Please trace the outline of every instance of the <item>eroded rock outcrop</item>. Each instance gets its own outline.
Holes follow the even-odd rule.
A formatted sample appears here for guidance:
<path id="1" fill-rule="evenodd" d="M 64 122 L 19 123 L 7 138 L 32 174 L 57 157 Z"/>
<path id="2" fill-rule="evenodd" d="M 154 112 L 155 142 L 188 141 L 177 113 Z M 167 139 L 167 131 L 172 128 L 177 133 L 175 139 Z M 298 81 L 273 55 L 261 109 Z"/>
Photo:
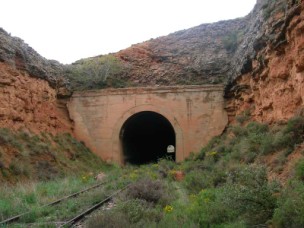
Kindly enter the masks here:
<path id="1" fill-rule="evenodd" d="M 71 132 L 71 124 L 66 109 L 64 100 L 57 99 L 55 89 L 50 87 L 47 81 L 29 76 L 28 72 L 18 70 L 9 65 L 4 63 L 0 63 L 0 126 L 6 128 L 17 130 L 23 129 L 25 130 L 29 130 L 35 133 L 48 132 L 55 134 L 59 132 Z"/>
<path id="2" fill-rule="evenodd" d="M 67 89 L 68 85 L 68 81 L 64 75 L 65 67 L 57 61 L 53 60 L 48 60 L 40 55 L 32 48 L 21 39 L 17 37 L 13 37 L 1 28 L 0 29 L 0 62 L 4 62 L 16 69 L 22 71 L 28 72 L 28 75 L 36 78 L 40 78 L 45 80 L 49 82 L 50 86 L 57 90 L 58 96 L 68 96 L 69 92 Z"/>
<path id="3" fill-rule="evenodd" d="M 151 86 L 158 85 L 195 84 L 219 83 L 224 82 L 231 69 L 231 60 L 235 54 L 238 44 L 242 42 L 243 36 L 241 32 L 245 30 L 247 19 L 237 19 L 210 24 L 205 24 L 189 29 L 170 34 L 170 35 L 147 41 L 143 43 L 134 45 L 115 54 L 124 64 L 128 66 L 128 71 L 124 78 L 131 81 L 137 85 Z"/>
<path id="4" fill-rule="evenodd" d="M 270 18 L 262 24 L 260 31 L 260 36 L 255 41 L 254 46 L 256 55 L 252 58 L 252 70 L 243 74 L 231 81 L 231 87 L 228 88 L 226 94 L 228 98 L 228 109 L 231 119 L 236 115 L 240 114 L 246 110 L 250 110 L 252 118 L 256 120 L 269 123 L 286 120 L 303 110 L 304 100 L 304 24 L 304 2 L 300 3 L 296 1 L 279 1 L 274 5 L 268 7 L 272 7 L 273 12 Z"/>
<path id="5" fill-rule="evenodd" d="M 62 73 L 64 68 L 59 62 L 47 60 L 41 56 L 19 38 L 12 37 L 2 29 L 0 29 L 0 128 L 8 128 L 16 130 L 24 129 L 35 133 L 46 132 L 54 133 L 63 132 L 71 132 L 72 125 L 69 119 L 64 99 L 57 99 L 67 95 L 67 82 Z"/>

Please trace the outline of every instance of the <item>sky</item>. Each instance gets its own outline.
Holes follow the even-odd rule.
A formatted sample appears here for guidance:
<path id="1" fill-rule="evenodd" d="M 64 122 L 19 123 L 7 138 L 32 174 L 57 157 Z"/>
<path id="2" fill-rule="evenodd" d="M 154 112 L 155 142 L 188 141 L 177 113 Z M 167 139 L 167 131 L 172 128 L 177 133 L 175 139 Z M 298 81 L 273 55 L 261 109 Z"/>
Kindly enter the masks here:
<path id="1" fill-rule="evenodd" d="M 140 43 L 147 40 L 199 25 L 205 23 L 210 23 L 222 20 L 231 19 L 247 15 L 254 7 L 256 0 L 0 0 L 1 9 L 0 20 L 0 27 L 13 35 L 21 38 L 41 55 L 48 59 L 54 59 L 65 64 L 71 63 L 82 58 L 90 57 L 102 54 L 113 53 L 126 48 L 133 44 Z"/>

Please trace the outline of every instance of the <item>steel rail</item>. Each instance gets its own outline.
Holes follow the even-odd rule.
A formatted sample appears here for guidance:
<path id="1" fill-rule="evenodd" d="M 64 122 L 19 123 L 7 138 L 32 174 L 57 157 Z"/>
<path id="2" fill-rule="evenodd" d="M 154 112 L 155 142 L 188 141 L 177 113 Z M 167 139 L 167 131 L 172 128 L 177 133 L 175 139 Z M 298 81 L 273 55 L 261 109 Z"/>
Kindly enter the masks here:
<path id="1" fill-rule="evenodd" d="M 108 202 L 116 195 L 120 193 L 126 189 L 131 185 L 129 183 L 128 185 L 115 192 L 109 196 L 105 199 L 104 199 L 98 203 L 89 208 L 83 212 L 79 214 L 65 223 L 58 227 L 61 227 L 59 228 L 71 227 L 76 223 L 80 221 L 86 216 L 90 214 L 101 207 L 103 205 Z"/>
<path id="2" fill-rule="evenodd" d="M 80 191 L 67 196 L 63 197 L 52 202 L 47 204 L 40 207 L 39 208 L 41 209 L 49 206 L 53 206 L 60 203 L 65 200 L 75 197 L 85 192 L 87 192 L 91 190 L 99 187 L 109 182 L 110 181 L 106 181 L 87 188 Z M 30 213 L 31 211 L 31 210 L 27 212 L 25 212 L 23 213 L 12 217 L 4 220 L 0 222 L 0 226 L 3 225 L 13 222 L 19 219 L 23 216 Z"/>

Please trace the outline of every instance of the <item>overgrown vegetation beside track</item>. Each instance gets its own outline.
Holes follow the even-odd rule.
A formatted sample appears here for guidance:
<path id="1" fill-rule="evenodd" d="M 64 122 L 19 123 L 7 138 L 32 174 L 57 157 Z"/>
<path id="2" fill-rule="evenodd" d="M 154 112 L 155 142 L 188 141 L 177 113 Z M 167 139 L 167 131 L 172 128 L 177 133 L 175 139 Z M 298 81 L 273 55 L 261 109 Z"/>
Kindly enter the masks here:
<path id="1" fill-rule="evenodd" d="M 138 168 L 128 167 L 128 174 L 126 178 L 135 181 L 130 195 L 116 199 L 116 206 L 111 210 L 97 214 L 87 221 L 87 227 L 251 227 L 255 226 L 260 227 L 300 227 L 304 226 L 303 214 L 304 206 L 304 196 L 303 192 L 304 184 L 304 162 L 303 158 L 295 162 L 291 169 L 288 180 L 270 178 L 270 174 L 280 175 L 286 168 L 289 162 L 289 157 L 294 153 L 299 153 L 300 157 L 304 157 L 303 147 L 299 147 L 304 141 L 304 118 L 299 116 L 292 119 L 285 124 L 270 126 L 254 122 L 244 123 L 249 121 L 245 118 L 239 118 L 239 123 L 229 128 L 222 136 L 214 138 L 201 152 L 198 156 L 194 156 L 181 164 L 177 164 L 172 161 L 163 159 L 156 164 L 142 166 Z M 270 165 L 267 156 L 278 156 L 278 160 L 274 159 Z M 181 181 L 177 181 L 177 176 L 181 171 L 185 176 Z"/>
<path id="2" fill-rule="evenodd" d="M 113 180 L 102 190 L 97 190 L 63 206 L 59 206 L 54 209 L 35 211 L 38 206 L 55 198 L 78 190 L 94 183 L 92 176 L 74 176 L 67 179 L 61 179 L 48 182 L 29 184 L 25 187 L 1 188 L 0 208 L 2 218 L 13 215 L 25 210 L 33 209 L 32 217 L 23 219 L 21 224 L 66 220 L 70 218 L 77 212 L 83 209 L 129 183 L 130 187 L 119 196 L 115 198 L 113 206 L 108 210 L 102 210 L 95 213 L 85 221 L 85 227 L 256 227 L 304 227 L 303 215 L 304 211 L 304 153 L 303 149 L 304 131 L 304 118 L 300 116 L 294 118 L 284 124 L 270 126 L 250 121 L 243 116 L 236 125 L 230 127 L 222 136 L 214 138 L 198 155 L 178 164 L 169 159 L 162 159 L 156 164 L 137 166 L 128 166 L 121 168 L 113 166 L 100 166 L 107 175 L 108 180 Z M 288 171 L 288 176 L 281 175 Z M 292 159 L 296 155 L 296 160 Z"/>
<path id="3" fill-rule="evenodd" d="M 69 134 L 65 133 L 54 136 L 54 135 L 46 133 L 42 133 L 39 135 L 24 131 L 14 132 L 9 129 L 1 128 L 0 131 L 0 179 L 6 182 L 15 183 L 24 180 L 40 180 L 44 181 L 73 174 L 82 174 L 90 171 L 93 172 L 103 165 L 105 164 L 82 143 L 78 141 Z"/>

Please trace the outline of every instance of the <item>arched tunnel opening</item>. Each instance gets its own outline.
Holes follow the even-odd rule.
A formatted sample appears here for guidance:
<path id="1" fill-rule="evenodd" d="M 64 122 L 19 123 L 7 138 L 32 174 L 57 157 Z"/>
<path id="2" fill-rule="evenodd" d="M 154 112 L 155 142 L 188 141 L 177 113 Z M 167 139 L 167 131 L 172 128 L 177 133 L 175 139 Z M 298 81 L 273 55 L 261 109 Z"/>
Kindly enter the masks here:
<path id="1" fill-rule="evenodd" d="M 122 128 L 120 133 L 120 137 L 122 145 L 124 160 L 125 163 L 134 164 L 136 165 L 149 163 L 156 162 L 161 158 L 172 158 L 175 162 L 175 152 L 168 153 L 168 146 L 174 146 L 174 151 L 176 151 L 175 133 L 174 129 L 169 121 L 163 116 L 155 112 L 148 111 L 144 111 L 135 114 L 128 119 L 124 124 Z"/>

